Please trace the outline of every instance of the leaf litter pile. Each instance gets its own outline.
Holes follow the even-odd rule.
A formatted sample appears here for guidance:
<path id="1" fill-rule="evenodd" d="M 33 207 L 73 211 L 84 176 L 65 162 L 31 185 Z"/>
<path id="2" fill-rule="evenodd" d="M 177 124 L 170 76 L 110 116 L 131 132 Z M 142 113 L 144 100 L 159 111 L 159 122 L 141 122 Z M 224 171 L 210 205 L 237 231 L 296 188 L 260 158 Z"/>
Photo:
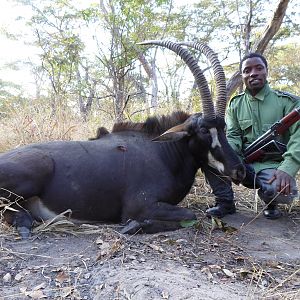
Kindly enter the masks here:
<path id="1" fill-rule="evenodd" d="M 300 213 L 299 202 L 292 207 L 282 207 L 285 216 L 279 221 L 266 220 L 260 215 L 264 205 L 257 200 L 254 192 L 240 187 L 235 187 L 238 213 L 222 219 L 207 219 L 204 212 L 208 206 L 213 204 L 214 200 L 209 188 L 199 175 L 192 190 L 181 205 L 192 208 L 197 214 L 198 222 L 182 222 L 182 230 L 152 234 L 123 235 L 119 233 L 120 225 L 76 225 L 66 218 L 54 219 L 35 227 L 32 236 L 27 240 L 20 240 L 13 228 L 2 222 L 0 226 L 0 299 L 160 299 L 300 299 L 300 237 L 299 233 Z M 65 211 L 60 217 L 67 216 L 69 212 Z"/>

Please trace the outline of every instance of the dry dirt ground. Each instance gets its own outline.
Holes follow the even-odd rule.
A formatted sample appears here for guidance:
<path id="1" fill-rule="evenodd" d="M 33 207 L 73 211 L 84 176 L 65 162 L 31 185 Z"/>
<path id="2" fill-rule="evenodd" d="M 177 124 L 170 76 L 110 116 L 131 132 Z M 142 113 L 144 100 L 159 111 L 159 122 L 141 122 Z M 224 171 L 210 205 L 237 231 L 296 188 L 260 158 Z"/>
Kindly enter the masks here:
<path id="1" fill-rule="evenodd" d="M 236 194 L 238 213 L 224 218 L 223 223 L 216 220 L 208 220 L 203 212 L 213 201 L 208 189 L 200 179 L 182 205 L 191 207 L 198 215 L 199 223 L 176 231 L 156 234 L 121 235 L 118 231 L 120 227 L 116 225 L 86 225 L 76 226 L 67 221 L 44 224 L 36 229 L 32 236 L 27 240 L 20 240 L 12 228 L 2 223 L 0 229 L 0 299 L 97 299 L 106 300 L 191 299 L 300 299 L 300 207 L 298 202 L 294 207 L 283 208 L 284 216 L 278 220 L 267 220 L 259 213 L 262 208 L 260 201 L 255 208 L 254 192 L 237 188 Z"/>

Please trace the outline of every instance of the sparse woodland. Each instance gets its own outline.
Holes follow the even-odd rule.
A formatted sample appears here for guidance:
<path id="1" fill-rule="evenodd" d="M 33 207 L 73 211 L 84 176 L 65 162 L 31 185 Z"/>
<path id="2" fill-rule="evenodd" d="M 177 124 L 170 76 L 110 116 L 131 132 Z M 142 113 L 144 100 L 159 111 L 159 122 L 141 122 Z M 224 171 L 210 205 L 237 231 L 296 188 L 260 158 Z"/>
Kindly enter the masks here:
<path id="1" fill-rule="evenodd" d="M 296 0 L 202 0 L 194 1 L 156 0 L 108 0 L 86 1 L 64 0 L 13 0 L 16 5 L 30 11 L 30 15 L 15 15 L 25 31 L 11 27 L 1 28 L 1 34 L 12 40 L 22 41 L 33 49 L 35 54 L 27 60 L 0 65 L 1 70 L 25 69 L 31 71 L 33 84 L 30 90 L 2 76 L 0 80 L 0 152 L 29 143 L 54 140 L 78 140 L 94 137 L 98 127 L 104 126 L 110 129 L 115 121 L 140 121 L 153 114 L 162 114 L 181 109 L 190 112 L 201 111 L 199 96 L 192 77 L 182 61 L 167 49 L 153 48 L 138 45 L 142 40 L 165 39 L 205 42 L 217 52 L 226 73 L 228 98 L 243 89 L 238 69 L 241 56 L 252 51 L 260 51 L 269 61 L 269 80 L 272 87 L 300 95 L 300 2 Z M 200 173 L 191 191 L 182 204 L 195 210 L 200 224 L 173 232 L 159 234 L 127 236 L 119 234 L 117 225 L 88 225 L 76 226 L 67 220 L 63 222 L 50 221 L 35 228 L 34 235 L 29 241 L 20 241 L 12 227 L 0 221 L 0 299 L 130 299 L 167 299 L 171 300 L 192 299 L 300 299 L 300 210 L 299 201 L 292 207 L 284 207 L 284 218 L 274 222 L 261 217 L 262 205 L 253 191 L 235 186 L 238 212 L 223 223 L 210 223 L 205 216 L 205 209 L 215 201 Z M 209 82 L 212 95 L 215 89 L 210 66 L 205 57 L 194 52 Z"/>
<path id="2" fill-rule="evenodd" d="M 27 61 L 17 61 L 13 64 L 0 66 L 2 68 L 30 69 L 34 83 L 29 95 L 20 85 L 0 77 L 0 115 L 1 119 L 0 132 L 6 132 L 2 136 L 0 148 L 4 150 L 11 147 L 41 140 L 86 138 L 93 135 L 97 127 L 105 125 L 109 128 L 115 121 L 126 120 L 139 121 L 154 113 L 166 113 L 178 109 L 194 112 L 201 110 L 198 93 L 188 70 L 178 58 L 167 50 L 136 45 L 139 41 L 166 38 L 176 40 L 205 41 L 217 52 L 226 72 L 229 97 L 241 89 L 241 80 L 237 71 L 240 59 L 248 51 L 259 51 L 265 54 L 269 61 L 270 67 L 269 79 L 274 87 L 300 94 L 299 81 L 299 45 L 296 38 L 299 34 L 300 7 L 298 1 L 248 1 L 214 0 L 196 1 L 191 5 L 172 0 L 146 1 L 83 1 L 80 6 L 76 1 L 54 1 L 16 0 L 15 4 L 30 10 L 30 16 L 15 16 L 26 29 L 26 35 L 13 28 L 2 28 L 2 33 L 11 39 L 18 39 L 35 49 L 35 60 L 29 57 Z M 205 58 L 195 52 L 200 65 L 211 83 L 211 70 Z M 214 94 L 214 87 L 212 83 L 211 90 Z"/>

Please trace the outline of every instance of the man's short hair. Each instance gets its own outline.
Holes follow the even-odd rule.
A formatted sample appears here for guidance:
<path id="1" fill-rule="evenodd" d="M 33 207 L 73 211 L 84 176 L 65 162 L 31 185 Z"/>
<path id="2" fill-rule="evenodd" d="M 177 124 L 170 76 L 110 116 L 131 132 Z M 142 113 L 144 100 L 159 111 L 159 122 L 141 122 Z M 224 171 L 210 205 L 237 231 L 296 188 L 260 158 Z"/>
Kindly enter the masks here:
<path id="1" fill-rule="evenodd" d="M 248 54 L 243 57 L 240 63 L 240 71 L 242 71 L 242 65 L 244 61 L 250 58 L 257 57 L 261 59 L 265 65 L 266 69 L 268 69 L 268 64 L 266 58 L 262 55 L 258 53 L 253 52 Z"/>

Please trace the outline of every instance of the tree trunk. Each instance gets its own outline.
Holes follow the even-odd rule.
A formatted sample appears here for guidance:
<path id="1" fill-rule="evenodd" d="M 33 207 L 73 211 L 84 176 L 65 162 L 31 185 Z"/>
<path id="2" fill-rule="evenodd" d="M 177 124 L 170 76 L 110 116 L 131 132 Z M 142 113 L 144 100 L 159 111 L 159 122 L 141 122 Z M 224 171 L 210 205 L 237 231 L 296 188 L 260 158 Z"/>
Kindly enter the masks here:
<path id="1" fill-rule="evenodd" d="M 139 51 L 139 53 L 138 58 L 145 71 L 149 78 L 150 79 L 152 88 L 151 95 L 150 103 L 147 105 L 149 106 L 148 113 L 151 113 L 152 108 L 156 109 L 158 105 L 157 96 L 158 98 L 158 85 L 156 73 L 154 60 L 152 64 L 150 66 L 150 64 L 146 59 L 142 52 Z"/>
<path id="2" fill-rule="evenodd" d="M 288 4 L 289 4 L 290 0 L 282 0 L 280 1 L 279 1 L 278 5 L 270 22 L 266 27 L 263 33 L 261 38 L 257 40 L 257 41 L 254 45 L 252 51 L 263 53 L 265 50 L 269 42 L 279 30 L 286 12 Z"/>
<path id="3" fill-rule="evenodd" d="M 114 98 L 115 104 L 115 119 L 118 123 L 124 120 L 124 114 L 123 116 L 125 101 L 125 95 L 124 90 L 125 82 L 124 84 L 125 77 L 124 70 L 122 69 L 118 71 L 120 72 L 119 73 L 115 72 L 115 78 L 113 78 L 113 84 L 115 96 Z"/>
<path id="4" fill-rule="evenodd" d="M 251 50 L 253 52 L 257 52 L 263 54 L 268 44 L 278 31 L 279 30 L 286 12 L 288 4 L 289 4 L 290 0 L 280 0 L 276 9 L 269 23 L 265 28 L 261 36 L 253 46 Z M 227 94 L 229 99 L 235 91 L 242 83 L 242 79 L 241 75 L 238 70 L 227 82 Z"/>

